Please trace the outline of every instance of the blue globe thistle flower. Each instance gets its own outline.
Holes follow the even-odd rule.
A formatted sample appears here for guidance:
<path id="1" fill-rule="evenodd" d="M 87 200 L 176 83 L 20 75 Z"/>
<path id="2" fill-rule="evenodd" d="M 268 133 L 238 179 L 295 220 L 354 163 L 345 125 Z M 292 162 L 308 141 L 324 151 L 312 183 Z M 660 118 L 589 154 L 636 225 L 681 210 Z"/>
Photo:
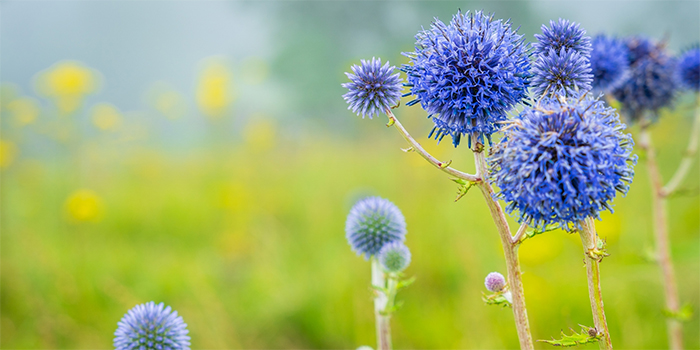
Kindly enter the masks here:
<path id="1" fill-rule="evenodd" d="M 489 161 L 492 180 L 500 189 L 498 196 L 507 202 L 506 212 L 519 214 L 519 221 L 539 229 L 552 224 L 567 229 L 578 227 L 580 221 L 588 217 L 598 218 L 601 210 L 608 209 L 612 211 L 610 203 L 618 192 L 625 194 L 634 175 L 633 167 L 636 163 L 636 156 L 632 155 L 633 141 L 630 135 L 621 133 L 625 128 L 614 108 L 606 107 L 604 103 L 585 94 L 572 97 L 543 98 L 537 108 L 525 108 L 504 130 L 504 136 L 499 144 L 493 148 Z"/>
<path id="2" fill-rule="evenodd" d="M 575 51 L 586 58 L 591 51 L 591 41 L 590 37 L 586 36 L 586 31 L 577 23 L 564 19 L 560 18 L 557 22 L 550 20 L 550 27 L 542 25 L 542 34 L 535 34 L 535 38 L 539 41 L 533 44 L 536 55 L 549 55 L 552 50 L 558 54 L 563 48 L 567 51 Z"/>
<path id="3" fill-rule="evenodd" d="M 348 109 L 350 109 L 359 116 L 371 118 L 382 113 L 386 110 L 398 103 L 401 97 L 402 81 L 399 77 L 399 73 L 394 73 L 396 66 L 389 66 L 389 61 L 382 65 L 380 58 L 372 58 L 372 60 L 361 60 L 361 65 L 353 65 L 351 68 L 354 73 L 345 73 L 351 81 L 341 85 L 349 90 L 343 97 L 349 105 Z"/>
<path id="4" fill-rule="evenodd" d="M 504 289 L 506 285 L 506 281 L 503 275 L 498 272 L 490 272 L 486 277 L 484 282 L 486 289 L 492 292 L 498 292 Z"/>
<path id="5" fill-rule="evenodd" d="M 387 272 L 396 273 L 404 271 L 409 266 L 411 259 L 411 254 L 408 248 L 401 241 L 395 241 L 386 244 L 381 248 L 378 254 L 378 259 L 381 265 Z"/>
<path id="6" fill-rule="evenodd" d="M 181 316 L 178 316 L 177 311 L 171 311 L 171 306 L 165 307 L 163 303 L 157 304 L 151 301 L 145 304 L 138 305 L 127 312 L 118 324 L 118 328 L 115 332 L 114 344 L 115 350 L 131 350 L 135 349 L 144 350 L 189 350 L 190 342 L 187 327 Z"/>
<path id="7" fill-rule="evenodd" d="M 621 112 L 632 122 L 639 120 L 645 111 L 655 111 L 672 103 L 678 84 L 676 73 L 676 61 L 666 53 L 662 45 L 657 45 L 644 38 L 634 38 L 626 40 L 629 51 L 628 58 L 630 64 L 630 70 L 623 82 L 613 91 L 613 95 L 621 104 Z"/>
<path id="8" fill-rule="evenodd" d="M 396 205 L 385 199 L 378 197 L 368 197 L 357 202 L 352 208 L 346 220 L 346 237 L 353 251 L 360 255 L 364 254 L 366 259 L 377 254 L 384 245 L 390 242 L 399 241 L 401 242 L 405 240 L 406 230 L 406 224 L 403 215 Z"/>
<path id="9" fill-rule="evenodd" d="M 696 46 L 687 50 L 679 57 L 677 70 L 678 76 L 678 80 L 687 88 L 696 91 L 700 91 L 700 46 Z"/>
<path id="10" fill-rule="evenodd" d="M 533 71 L 534 75 L 532 79 L 531 85 L 536 96 L 540 97 L 546 94 L 562 94 L 567 96 L 575 94 L 579 91 L 587 91 L 591 89 L 592 75 L 588 56 L 580 53 L 574 50 L 562 48 L 560 52 L 555 53 L 553 49 L 546 55 L 538 55 L 533 67 Z"/>
<path id="11" fill-rule="evenodd" d="M 522 36 L 511 29 L 510 21 L 494 20 L 492 15 L 476 12 L 463 14 L 459 11 L 447 25 L 436 18 L 429 30 L 423 30 L 416 35 L 415 52 L 404 53 L 410 60 L 410 64 L 401 67 L 406 72 L 410 95 L 416 96 L 408 105 L 419 103 L 436 125 L 429 136 L 441 140 L 446 135 L 451 135 L 455 147 L 459 144 L 463 134 L 470 136 L 475 133 L 480 139 L 484 134 L 487 138 L 499 128 L 498 123 L 506 119 L 506 112 L 526 97 L 526 90 L 530 76 L 529 49 Z"/>
<path id="12" fill-rule="evenodd" d="M 593 38 L 592 43 L 592 49 L 590 61 L 593 77 L 592 87 L 596 90 L 601 91 L 610 91 L 614 89 L 623 82 L 629 68 L 628 53 L 627 47 L 623 41 L 617 38 L 600 34 Z"/>

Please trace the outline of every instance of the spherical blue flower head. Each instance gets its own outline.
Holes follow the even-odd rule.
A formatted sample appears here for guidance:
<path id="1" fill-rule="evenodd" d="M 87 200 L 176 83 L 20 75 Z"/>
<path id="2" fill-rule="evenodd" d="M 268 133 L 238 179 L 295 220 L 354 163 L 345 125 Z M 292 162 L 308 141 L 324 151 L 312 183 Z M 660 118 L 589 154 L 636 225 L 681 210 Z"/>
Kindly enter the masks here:
<path id="1" fill-rule="evenodd" d="M 628 51 L 627 47 L 623 41 L 617 38 L 600 34 L 593 38 L 592 43 L 592 49 L 590 61 L 593 77 L 592 88 L 598 91 L 606 92 L 614 89 L 622 83 L 628 71 L 629 66 L 628 57 Z"/>
<path id="2" fill-rule="evenodd" d="M 351 81 L 341 85 L 349 90 L 343 97 L 349 105 L 348 109 L 363 117 L 367 116 L 371 119 L 373 116 L 378 115 L 398 103 L 401 97 L 402 81 L 399 77 L 399 73 L 394 73 L 396 66 L 389 66 L 389 61 L 382 65 L 380 58 L 372 58 L 372 60 L 361 60 L 361 65 L 353 65 L 351 68 L 354 73 L 345 73 Z"/>
<path id="3" fill-rule="evenodd" d="M 492 292 L 498 292 L 504 289 L 506 285 L 506 281 L 503 275 L 498 272 L 490 272 L 486 277 L 484 282 L 486 289 Z"/>
<path id="4" fill-rule="evenodd" d="M 588 217 L 598 218 L 601 210 L 608 209 L 612 211 L 610 203 L 618 192 L 625 194 L 634 175 L 633 167 L 636 163 L 636 156 L 632 155 L 633 141 L 629 134 L 623 134 L 624 126 L 614 108 L 606 107 L 604 103 L 585 94 L 574 97 L 547 97 L 541 100 L 539 106 L 523 110 L 504 130 L 504 138 L 493 148 L 489 161 L 492 180 L 499 188 L 498 197 L 507 201 L 506 212 L 519 214 L 519 221 L 540 229 L 548 225 L 556 225 L 568 230 L 578 226 L 580 221 Z"/>
<path id="5" fill-rule="evenodd" d="M 531 83 L 536 96 L 540 97 L 546 94 L 559 94 L 567 96 L 578 93 L 578 91 L 587 91 L 591 89 L 592 76 L 588 56 L 581 54 L 575 50 L 562 48 L 557 54 L 552 48 L 547 55 L 538 55 L 533 67 L 533 71 L 534 75 Z"/>
<path id="6" fill-rule="evenodd" d="M 627 53 L 629 65 L 633 65 L 639 60 L 647 58 L 653 54 L 654 52 L 658 52 L 661 48 L 657 43 L 655 43 L 650 39 L 646 37 L 640 36 L 626 38 L 624 42 L 627 47 L 628 52 Z"/>
<path id="7" fill-rule="evenodd" d="M 700 91 L 700 46 L 696 46 L 686 51 L 678 58 L 677 72 L 678 74 L 678 80 L 687 88 L 696 91 Z"/>
<path id="8" fill-rule="evenodd" d="M 378 254 L 378 259 L 383 269 L 389 272 L 396 273 L 404 271 L 409 265 L 411 261 L 411 254 L 408 248 L 401 241 L 395 241 L 386 244 L 381 248 Z"/>
<path id="9" fill-rule="evenodd" d="M 188 335 L 187 325 L 183 322 L 182 316 L 178 316 L 177 311 L 171 312 L 171 306 L 165 307 L 163 303 L 157 304 L 152 302 L 136 306 L 127 312 L 118 324 L 118 328 L 115 332 L 114 344 L 115 350 L 131 350 L 135 349 L 144 350 L 189 350 L 190 342 L 190 338 Z"/>
<path id="10" fill-rule="evenodd" d="M 410 94 L 416 98 L 407 105 L 420 103 L 436 125 L 430 135 L 439 140 L 450 134 L 456 147 L 459 143 L 463 134 L 475 134 L 480 138 L 484 135 L 488 137 L 499 128 L 498 123 L 506 119 L 506 112 L 526 97 L 526 90 L 530 76 L 529 49 L 522 36 L 511 29 L 510 21 L 495 20 L 490 16 L 479 11 L 472 13 L 457 13 L 447 25 L 436 18 L 429 30 L 423 30 L 417 34 L 415 52 L 405 53 L 411 63 L 400 68 L 406 73 Z"/>
<path id="11" fill-rule="evenodd" d="M 631 123 L 638 120 L 643 116 L 645 111 L 655 111 L 672 103 L 678 84 L 676 73 L 676 61 L 665 53 L 663 49 L 657 46 L 655 50 L 644 57 L 638 59 L 631 64 L 629 72 L 623 82 L 613 91 L 613 95 L 621 104 L 621 110 Z"/>
<path id="12" fill-rule="evenodd" d="M 378 197 L 368 197 L 357 202 L 352 208 L 346 220 L 346 237 L 353 251 L 359 255 L 364 254 L 366 259 L 377 254 L 384 245 L 390 242 L 399 241 L 401 242 L 405 240 L 406 230 L 406 223 L 403 215 L 396 205 L 385 199 Z"/>
<path id="13" fill-rule="evenodd" d="M 548 55 L 552 50 L 557 54 L 563 49 L 577 52 L 587 58 L 591 51 L 591 41 L 590 37 L 586 36 L 586 31 L 577 23 L 560 18 L 557 22 L 550 20 L 550 27 L 542 25 L 542 34 L 535 34 L 535 38 L 539 41 L 533 44 L 536 55 Z"/>

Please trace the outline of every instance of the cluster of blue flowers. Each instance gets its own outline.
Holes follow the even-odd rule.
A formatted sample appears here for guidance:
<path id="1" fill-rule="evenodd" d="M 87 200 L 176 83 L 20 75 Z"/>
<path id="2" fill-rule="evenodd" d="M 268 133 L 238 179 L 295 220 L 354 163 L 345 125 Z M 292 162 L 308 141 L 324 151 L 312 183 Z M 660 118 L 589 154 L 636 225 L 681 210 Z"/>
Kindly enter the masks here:
<path id="1" fill-rule="evenodd" d="M 165 307 L 163 303 L 157 304 L 151 301 L 145 304 L 138 305 L 127 312 L 118 324 L 118 328 L 115 332 L 114 344 L 115 350 L 189 350 L 190 344 L 187 327 L 181 316 L 178 316 L 177 311 L 171 311 L 171 306 Z"/>
<path id="2" fill-rule="evenodd" d="M 539 229 L 552 224 L 568 229 L 577 227 L 581 221 L 588 217 L 598 218 L 601 210 L 610 209 L 612 200 L 617 192 L 626 193 L 634 173 L 632 169 L 637 157 L 632 154 L 633 141 L 630 135 L 621 133 L 624 127 L 619 121 L 619 117 L 613 108 L 608 107 L 602 102 L 583 93 L 578 96 L 562 97 L 546 97 L 541 100 L 538 108 L 527 108 L 510 123 L 501 142 L 495 146 L 489 159 L 493 176 L 492 181 L 500 187 L 499 196 L 507 202 L 506 211 L 519 213 L 521 221 Z"/>
<path id="3" fill-rule="evenodd" d="M 579 24 L 571 22 L 560 18 L 558 22 L 550 21 L 550 27 L 542 26 L 542 34 L 534 35 L 539 41 L 534 45 L 536 58 L 533 68 L 534 75 L 531 85 L 537 98 L 550 94 L 561 94 L 567 96 L 582 91 L 590 91 L 592 78 L 590 62 L 591 41 Z"/>
<path id="4" fill-rule="evenodd" d="M 360 255 L 364 255 L 366 259 L 376 255 L 386 271 L 393 272 L 399 272 L 405 269 L 410 262 L 411 257 L 408 249 L 404 244 L 406 232 L 406 225 L 404 217 L 398 207 L 388 200 L 378 197 L 367 197 L 357 202 L 351 209 L 346 221 L 346 237 L 353 251 Z"/>
<path id="5" fill-rule="evenodd" d="M 423 30 L 416 35 L 415 52 L 403 53 L 410 58 L 410 63 L 400 68 L 406 73 L 410 94 L 416 98 L 407 105 L 420 103 L 436 126 L 430 134 L 440 141 L 445 135 L 450 135 L 455 146 L 459 145 L 463 135 L 489 138 L 491 134 L 498 130 L 498 122 L 506 120 L 506 113 L 525 98 L 530 75 L 529 51 L 523 37 L 512 30 L 509 21 L 494 20 L 492 15 L 478 12 L 457 13 L 447 25 L 436 18 L 429 30 Z"/>

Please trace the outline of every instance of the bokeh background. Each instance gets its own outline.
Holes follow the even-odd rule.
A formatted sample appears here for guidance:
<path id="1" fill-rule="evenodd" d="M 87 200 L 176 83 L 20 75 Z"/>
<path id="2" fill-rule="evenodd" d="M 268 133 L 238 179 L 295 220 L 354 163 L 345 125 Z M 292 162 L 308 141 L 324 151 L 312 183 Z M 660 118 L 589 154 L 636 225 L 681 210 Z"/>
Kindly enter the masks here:
<path id="1" fill-rule="evenodd" d="M 399 151 L 405 141 L 381 119 L 362 120 L 348 111 L 341 97 L 345 71 L 360 59 L 380 56 L 398 65 L 408 61 L 400 52 L 412 50 L 415 33 L 437 16 L 445 22 L 458 10 L 482 9 L 511 20 L 531 42 L 542 24 L 561 17 L 580 22 L 589 33 L 644 34 L 667 41 L 673 53 L 700 41 L 700 3 L 693 1 L 495 1 L 425 2 L 275 1 L 265 2 L 125 1 L 3 1 L 0 5 L 0 185 L 0 348 L 110 348 L 116 323 L 132 306 L 153 300 L 173 306 L 189 324 L 193 348 L 349 348 L 375 344 L 368 262 L 352 253 L 344 237 L 344 219 L 354 201 L 366 195 L 380 195 L 394 201 L 406 215 L 413 261 L 407 272 L 418 280 L 398 296 L 405 304 L 392 320 L 396 348 L 516 348 L 517 342 L 510 310 L 482 304 L 483 276 L 492 271 L 505 271 L 500 243 L 480 194 L 472 192 L 455 204 L 456 185 L 417 156 Z M 597 226 L 612 255 L 602 263 L 602 284 L 609 325 L 616 348 L 665 348 L 667 343 L 659 269 L 648 260 L 653 246 L 648 176 L 641 163 L 629 195 L 615 199 L 615 215 L 605 214 Z M 534 339 L 548 339 L 567 328 L 592 324 L 579 237 L 556 230 L 526 242 L 520 250 L 528 309 Z M 700 301 L 699 177 L 697 164 L 683 186 L 690 190 L 669 202 L 672 248 L 682 301 L 691 304 L 697 313 L 684 327 L 687 348 L 700 348 L 698 309 Z M 694 108 L 692 96 L 680 95 L 673 110 L 664 110 L 653 131 L 666 180 L 682 157 Z M 426 139 L 432 123 L 417 105 L 396 112 L 412 134 L 440 159 L 452 159 L 457 168 L 474 171 L 470 151 Z"/>

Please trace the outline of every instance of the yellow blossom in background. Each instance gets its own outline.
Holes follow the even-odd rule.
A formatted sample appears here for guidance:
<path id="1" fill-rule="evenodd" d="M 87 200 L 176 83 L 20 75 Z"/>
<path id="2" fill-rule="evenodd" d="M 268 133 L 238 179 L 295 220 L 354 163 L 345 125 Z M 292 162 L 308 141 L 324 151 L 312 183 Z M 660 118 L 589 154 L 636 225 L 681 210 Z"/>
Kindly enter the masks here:
<path id="1" fill-rule="evenodd" d="M 266 151 L 274 147 L 277 135 L 277 127 L 275 121 L 262 115 L 254 115 L 249 121 L 244 131 L 244 138 L 247 146 L 250 149 L 257 152 Z"/>
<path id="2" fill-rule="evenodd" d="M 65 208 L 68 218 L 72 221 L 83 222 L 94 221 L 99 221 L 102 215 L 103 208 L 101 199 L 94 191 L 87 189 L 80 189 L 71 194 L 65 202 Z"/>
<path id="3" fill-rule="evenodd" d="M 227 113 L 231 103 L 233 102 L 233 93 L 230 69 L 222 58 L 209 58 L 203 64 L 198 79 L 196 98 L 197 104 L 201 112 L 212 119 L 219 119 Z"/>
<path id="4" fill-rule="evenodd" d="M 24 97 L 10 101 L 7 105 L 7 109 L 12 116 L 13 120 L 17 125 L 22 126 L 33 123 L 37 118 L 40 113 L 40 107 L 39 103 L 36 99 L 29 97 Z"/>
<path id="5" fill-rule="evenodd" d="M 73 61 L 61 61 L 46 70 L 39 73 L 36 80 L 36 88 L 38 93 L 47 97 L 52 98 L 61 112 L 66 113 L 71 113 L 78 109 L 82 102 L 83 97 L 96 91 L 99 81 L 99 77 L 97 72 L 79 62 Z"/>
<path id="6" fill-rule="evenodd" d="M 168 119 L 177 119 L 181 118 L 186 114 L 188 107 L 186 99 L 184 95 L 172 87 L 168 83 L 161 81 L 157 81 L 146 91 L 145 98 L 147 103 Z"/>
<path id="7" fill-rule="evenodd" d="M 99 103 L 92 108 L 91 118 L 94 125 L 101 130 L 106 131 L 112 131 L 117 129 L 121 125 L 123 117 L 120 112 L 115 106 L 108 103 Z"/>
<path id="8" fill-rule="evenodd" d="M 9 166 L 13 162 L 16 157 L 17 153 L 17 146 L 13 142 L 5 140 L 0 140 L 0 168 L 5 168 Z"/>

